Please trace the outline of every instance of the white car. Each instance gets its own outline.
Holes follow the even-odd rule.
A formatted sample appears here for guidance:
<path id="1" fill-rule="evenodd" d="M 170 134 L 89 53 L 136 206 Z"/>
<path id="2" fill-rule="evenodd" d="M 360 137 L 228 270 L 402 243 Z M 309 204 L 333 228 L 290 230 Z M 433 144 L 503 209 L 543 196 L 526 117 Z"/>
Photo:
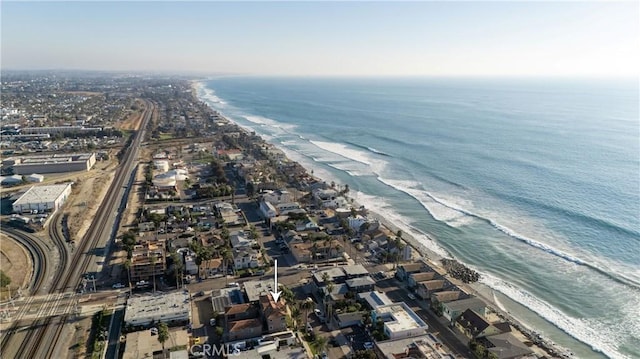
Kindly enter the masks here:
<path id="1" fill-rule="evenodd" d="M 117 289 L 124 288 L 125 286 L 124 284 L 120 283 L 115 283 L 117 284 L 113 284 L 112 287 L 113 289 Z"/>
<path id="2" fill-rule="evenodd" d="M 414 295 L 411 293 L 409 293 L 408 296 L 410 299 L 414 300 L 416 299 L 415 295 Z"/>
<path id="3" fill-rule="evenodd" d="M 227 286 L 228 287 L 237 287 L 241 286 L 239 284 L 235 282 L 230 282 L 232 283 L 228 283 Z"/>
<path id="4" fill-rule="evenodd" d="M 363 346 L 366 350 L 370 350 L 374 347 L 372 342 L 365 342 L 363 345 Z"/>

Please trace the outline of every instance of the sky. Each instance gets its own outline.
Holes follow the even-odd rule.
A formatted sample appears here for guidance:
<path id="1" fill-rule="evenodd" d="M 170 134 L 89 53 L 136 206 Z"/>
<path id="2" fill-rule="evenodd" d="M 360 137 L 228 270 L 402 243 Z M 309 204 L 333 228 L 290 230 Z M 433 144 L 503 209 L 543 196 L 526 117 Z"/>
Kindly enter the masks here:
<path id="1" fill-rule="evenodd" d="M 1 69 L 58 69 L 136 71 L 157 71 L 226 74 L 308 76 L 575 76 L 600 77 L 638 76 L 640 69 L 640 2 L 244 2 L 15 2 L 2 0 L 1 5 Z"/>

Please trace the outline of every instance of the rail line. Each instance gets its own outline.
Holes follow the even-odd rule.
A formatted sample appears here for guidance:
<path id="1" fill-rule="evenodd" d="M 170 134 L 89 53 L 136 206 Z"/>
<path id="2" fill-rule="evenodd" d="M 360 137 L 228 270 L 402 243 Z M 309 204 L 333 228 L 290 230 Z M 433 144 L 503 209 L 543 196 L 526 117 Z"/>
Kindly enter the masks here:
<path id="1" fill-rule="evenodd" d="M 54 290 L 64 292 L 71 286 L 75 291 L 80 282 L 81 274 L 86 272 L 93 258 L 92 254 L 87 251 L 96 248 L 103 235 L 108 223 L 106 219 L 111 217 L 115 209 L 119 209 L 113 228 L 118 228 L 120 214 L 123 209 L 116 207 L 119 203 L 122 207 L 121 200 L 117 195 L 122 188 L 125 182 L 130 180 L 130 176 L 126 176 L 133 168 L 133 163 L 136 157 L 154 106 L 150 101 L 146 101 L 146 109 L 140 130 L 133 134 L 134 138 L 130 145 L 126 150 L 121 166 L 116 170 L 116 174 L 112 183 L 108 190 L 108 195 L 98 209 L 91 225 L 76 250 L 70 265 L 71 269 L 64 278 L 58 278 L 53 285 Z M 61 336 L 69 314 L 58 317 L 43 319 L 42 325 L 31 331 L 32 336 L 23 342 L 18 358 L 52 358 L 57 344 Z M 126 196 L 131 186 L 127 186 Z M 47 347 L 42 348 L 46 342 Z"/>

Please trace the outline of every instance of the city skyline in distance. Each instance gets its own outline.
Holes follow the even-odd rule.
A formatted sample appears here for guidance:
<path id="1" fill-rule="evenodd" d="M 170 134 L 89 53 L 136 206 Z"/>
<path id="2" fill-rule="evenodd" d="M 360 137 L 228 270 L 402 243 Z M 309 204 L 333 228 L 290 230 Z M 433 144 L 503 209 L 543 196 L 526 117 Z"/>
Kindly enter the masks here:
<path id="1" fill-rule="evenodd" d="M 164 72 L 302 76 L 531 76 L 622 77 L 638 75 L 640 59 L 638 2 L 512 2 L 419 2 L 403 3 L 319 2 L 253 3 L 197 2 L 2 2 L 2 69 L 31 70 L 43 69 Z"/>

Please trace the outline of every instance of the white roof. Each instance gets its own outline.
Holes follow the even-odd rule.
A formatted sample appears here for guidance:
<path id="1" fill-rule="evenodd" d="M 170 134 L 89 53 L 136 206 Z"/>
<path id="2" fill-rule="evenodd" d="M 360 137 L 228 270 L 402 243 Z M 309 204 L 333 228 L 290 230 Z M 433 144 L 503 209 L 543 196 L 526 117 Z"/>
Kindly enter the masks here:
<path id="1" fill-rule="evenodd" d="M 185 315 L 188 319 L 190 308 L 189 293 L 178 290 L 177 292 L 158 294 L 160 295 L 148 295 L 137 297 L 132 297 L 127 300 L 127 308 L 125 314 L 125 322 L 141 322 L 147 319 L 152 319 L 162 317 L 171 318 L 175 316 Z"/>
<path id="2" fill-rule="evenodd" d="M 425 322 L 403 302 L 401 303 L 396 303 L 387 305 L 379 306 L 375 309 L 376 314 L 381 317 L 389 317 L 393 320 L 385 320 L 385 326 L 392 332 L 399 332 L 416 328 L 427 327 Z"/>
<path id="3" fill-rule="evenodd" d="M 33 186 L 28 190 L 13 204 L 14 206 L 19 205 L 33 203 L 45 203 L 52 202 L 59 198 L 63 194 L 66 189 L 72 185 L 72 183 L 68 183 L 64 184 L 55 185 L 37 186 Z"/>

